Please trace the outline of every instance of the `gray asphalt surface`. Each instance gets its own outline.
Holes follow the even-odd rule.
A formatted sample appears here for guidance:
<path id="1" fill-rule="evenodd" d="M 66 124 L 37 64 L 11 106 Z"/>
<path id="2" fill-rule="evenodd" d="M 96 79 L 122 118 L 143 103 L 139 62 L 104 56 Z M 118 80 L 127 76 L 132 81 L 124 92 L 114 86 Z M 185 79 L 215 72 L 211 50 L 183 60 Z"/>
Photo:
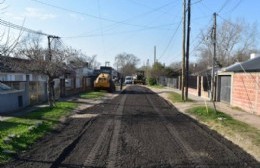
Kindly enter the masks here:
<path id="1" fill-rule="evenodd" d="M 177 111 L 175 107 L 169 104 L 163 99 L 145 87 L 136 86 L 130 86 L 121 94 L 113 99 L 87 109 L 76 115 L 71 116 L 67 121 L 50 134 L 37 143 L 27 152 L 20 154 L 16 160 L 4 166 L 5 167 L 31 168 L 68 167 L 74 168 L 87 167 L 166 167 L 217 167 L 232 167 L 236 168 L 243 167 L 260 167 L 260 165 L 255 159 L 238 147 L 194 120 Z"/>

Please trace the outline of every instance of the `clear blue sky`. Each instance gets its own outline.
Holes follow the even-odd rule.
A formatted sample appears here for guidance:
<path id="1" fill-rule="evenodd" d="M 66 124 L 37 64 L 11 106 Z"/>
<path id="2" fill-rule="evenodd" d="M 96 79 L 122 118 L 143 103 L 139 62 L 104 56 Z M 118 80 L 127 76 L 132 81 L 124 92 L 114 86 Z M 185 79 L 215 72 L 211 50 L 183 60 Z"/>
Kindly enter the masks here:
<path id="1" fill-rule="evenodd" d="M 156 44 L 157 48 L 157 57 L 159 61 L 168 65 L 173 62 L 181 60 L 182 28 L 181 19 L 182 21 L 182 0 L 6 0 L 2 6 L 2 12 L 0 18 L 7 21 L 20 25 L 25 21 L 24 26 L 34 30 L 40 30 L 45 33 L 60 36 L 65 44 L 74 48 L 80 49 L 89 56 L 97 55 L 97 59 L 102 65 L 108 60 L 112 66 L 117 54 L 124 52 L 136 55 L 141 61 L 139 66 L 143 65 L 149 58 L 150 64 L 153 62 L 153 49 Z M 260 0 L 191 0 L 192 5 L 191 40 L 191 52 L 196 45 L 198 34 L 202 29 L 206 29 L 212 25 L 212 16 L 215 11 L 219 14 L 218 23 L 223 22 L 222 18 L 234 20 L 241 18 L 251 24 L 258 21 L 259 16 L 260 4 Z M 195 58 L 192 51 L 191 58 L 193 61 Z M 10 30 L 15 32 L 17 30 Z"/>

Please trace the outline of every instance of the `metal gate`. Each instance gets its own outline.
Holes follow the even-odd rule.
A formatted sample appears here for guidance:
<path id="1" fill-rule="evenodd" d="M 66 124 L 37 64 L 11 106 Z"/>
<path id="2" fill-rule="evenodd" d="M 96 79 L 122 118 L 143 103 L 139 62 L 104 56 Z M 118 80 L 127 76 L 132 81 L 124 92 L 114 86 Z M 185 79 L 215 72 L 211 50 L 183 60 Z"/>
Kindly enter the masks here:
<path id="1" fill-rule="evenodd" d="M 219 76 L 219 100 L 221 101 L 230 103 L 231 87 L 231 76 L 229 75 L 225 76 Z"/>

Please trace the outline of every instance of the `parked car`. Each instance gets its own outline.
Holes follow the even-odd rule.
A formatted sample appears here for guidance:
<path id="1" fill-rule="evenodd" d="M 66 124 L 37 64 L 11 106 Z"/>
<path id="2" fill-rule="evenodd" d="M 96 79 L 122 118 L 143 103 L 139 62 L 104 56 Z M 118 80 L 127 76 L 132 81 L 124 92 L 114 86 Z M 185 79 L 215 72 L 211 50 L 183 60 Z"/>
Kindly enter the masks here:
<path id="1" fill-rule="evenodd" d="M 133 77 L 131 76 L 126 76 L 125 78 L 125 82 L 123 83 L 128 84 L 132 84 L 133 82 Z"/>

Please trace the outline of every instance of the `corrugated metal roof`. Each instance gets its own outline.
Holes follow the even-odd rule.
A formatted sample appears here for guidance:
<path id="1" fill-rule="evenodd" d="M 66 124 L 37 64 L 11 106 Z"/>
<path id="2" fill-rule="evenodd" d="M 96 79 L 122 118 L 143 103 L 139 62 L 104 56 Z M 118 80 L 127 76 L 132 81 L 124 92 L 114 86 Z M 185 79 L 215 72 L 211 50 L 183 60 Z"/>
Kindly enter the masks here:
<path id="1" fill-rule="evenodd" d="M 256 57 L 256 58 L 251 59 L 241 63 L 236 63 L 230 66 L 223 69 L 223 71 L 228 72 L 245 72 L 243 71 L 250 72 L 260 72 L 260 57 Z"/>

